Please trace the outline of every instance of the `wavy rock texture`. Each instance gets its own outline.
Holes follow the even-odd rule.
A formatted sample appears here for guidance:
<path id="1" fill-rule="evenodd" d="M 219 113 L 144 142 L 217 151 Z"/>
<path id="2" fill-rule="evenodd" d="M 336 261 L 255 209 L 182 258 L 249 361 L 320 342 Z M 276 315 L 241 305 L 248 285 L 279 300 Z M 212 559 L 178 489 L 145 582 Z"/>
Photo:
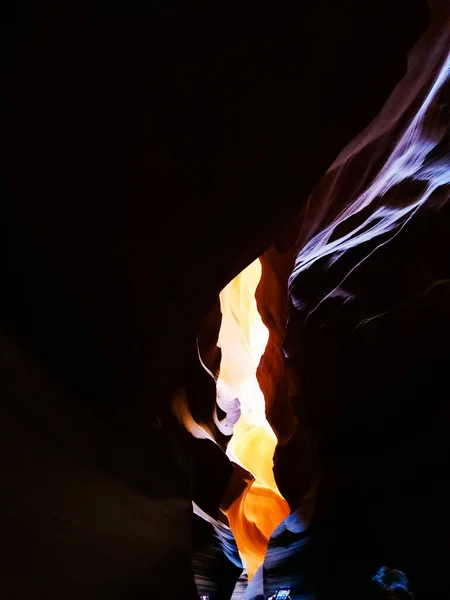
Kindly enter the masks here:
<path id="1" fill-rule="evenodd" d="M 226 525 L 210 519 L 206 514 L 201 511 L 194 515 L 193 536 L 194 541 L 193 552 L 193 566 L 197 588 L 201 594 L 208 594 L 213 598 L 224 600 L 236 600 L 241 597 L 247 586 L 247 580 L 232 532 Z"/>
<path id="2" fill-rule="evenodd" d="M 214 380 L 198 362 L 198 349 L 206 367 L 216 376 L 219 354 L 213 346 L 219 318 L 213 307 L 222 288 L 275 241 L 281 228 L 300 208 L 338 154 L 376 115 L 405 70 L 405 55 L 426 27 L 428 14 L 423 0 L 381 1 L 301 2 L 274 9 L 273 3 L 263 2 L 256 7 L 237 2 L 106 3 L 70 0 L 64 3 L 32 2 L 19 5 L 7 33 L 8 143 L 8 189 L 2 219 L 0 279 L 2 434 L 1 462 L 2 510 L 2 592 L 9 599 L 164 598 L 194 600 L 197 596 L 191 550 L 196 541 L 191 524 L 193 495 L 210 513 L 220 517 L 220 502 L 230 502 L 247 485 L 248 474 L 236 472 L 224 454 L 228 439 L 220 427 L 237 416 L 235 404 L 216 410 Z M 340 391 L 323 395 L 337 354 L 314 319 L 305 329 L 303 314 L 292 315 L 287 347 L 291 357 L 286 367 L 281 361 L 282 319 L 274 308 L 270 352 L 276 366 L 265 365 L 258 375 L 268 397 L 269 416 L 289 452 L 288 440 L 304 445 L 276 407 L 279 400 L 293 421 L 315 432 L 322 455 L 332 409 L 349 402 L 380 367 L 362 368 L 380 353 L 378 345 L 363 364 L 360 344 L 339 354 L 335 372 L 355 371 L 361 379 L 347 398 L 345 380 L 327 386 Z M 436 310 L 412 313 L 421 326 L 413 329 L 408 320 L 401 331 L 402 347 L 391 345 L 398 357 L 415 337 L 423 341 L 446 317 L 439 301 Z M 330 489 L 320 504 L 321 522 L 345 528 L 352 522 L 337 500 L 332 476 L 322 478 Z M 300 469 L 294 492 L 281 476 L 292 509 L 316 475 L 316 468 Z M 182 415 L 190 415 L 208 441 L 190 439 L 171 410 L 180 393 Z M 311 215 L 308 208 L 300 248 L 331 221 L 333 214 Z M 434 276 L 442 278 L 446 268 L 444 254 L 430 253 Z M 431 217 L 434 241 L 443 243 L 444 222 Z M 358 329 L 361 344 L 383 336 L 367 333 L 379 320 Z M 283 282 L 288 265 L 278 274 L 274 256 L 264 266 Z M 361 491 L 355 514 L 363 514 L 368 501 Z M 430 425 L 429 450 L 442 439 Z M 230 591 L 238 573 L 225 560 L 230 574 Z M 210 454 L 198 449 L 213 440 L 217 442 Z M 325 537 L 323 546 L 331 554 L 335 540 Z M 287 387 L 280 369 L 292 371 Z M 430 471 L 424 467 L 422 480 L 430 485 Z M 312 301 L 322 297 L 311 282 Z M 335 573 L 329 572 L 323 581 L 335 583 Z M 315 457 L 314 440 L 305 446 Z M 338 499 L 354 497 L 345 489 Z M 291 290 L 302 301 L 303 289 Z M 446 288 L 439 284 L 429 298 Z M 310 388 L 314 373 L 318 389 Z"/>
<path id="3" fill-rule="evenodd" d="M 448 20 L 440 17 L 411 54 L 408 74 L 392 95 L 378 119 L 342 153 L 311 197 L 302 215 L 302 222 L 312 224 L 319 219 L 321 224 L 310 228 L 319 232 L 304 239 L 305 224 L 299 235 L 301 247 L 290 281 L 290 292 L 296 311 L 292 312 L 286 348 L 291 360 L 302 355 L 301 379 L 304 386 L 303 397 L 307 399 L 310 389 L 315 396 L 310 406 L 316 422 L 333 421 L 335 415 L 356 399 L 375 373 L 379 383 L 389 379 L 406 366 L 429 355 L 430 343 L 426 340 L 432 330 L 434 334 L 433 347 L 437 354 L 445 347 L 444 334 L 436 324 L 447 325 L 448 248 L 447 244 L 449 181 L 450 169 L 448 115 L 450 70 Z M 349 364 L 358 366 L 353 373 L 339 367 L 347 350 L 352 353 Z M 332 400 L 335 387 L 342 389 L 339 401 Z M 326 377 L 313 373 L 315 366 L 320 367 Z M 370 348 L 369 337 L 378 338 Z"/>
<path id="4" fill-rule="evenodd" d="M 289 585 L 291 589 L 291 597 L 303 600 L 317 598 L 317 574 L 318 570 L 317 557 L 314 548 L 314 531 L 309 529 L 316 501 L 317 484 L 313 484 L 308 492 L 299 503 L 299 507 L 280 523 L 271 536 L 264 562 L 247 588 L 244 599 L 253 600 L 258 600 L 274 596 L 279 587 Z"/>
<path id="5" fill-rule="evenodd" d="M 450 158 L 449 141 L 450 40 L 447 16 L 441 14 L 411 54 L 408 73 L 377 118 L 339 157 L 311 196 L 303 211 L 297 241 L 298 254 L 289 285 L 292 302 L 285 346 L 288 363 L 300 382 L 296 413 L 305 415 L 319 445 L 321 488 L 311 534 L 319 549 L 314 564 L 323 566 L 317 592 L 326 596 L 338 592 L 348 598 L 360 595 L 372 569 L 385 562 L 401 565 L 412 577 L 419 592 L 437 599 L 444 583 L 442 576 L 430 583 L 424 571 L 445 563 L 448 522 L 444 507 L 449 498 L 448 391 L 445 373 L 448 362 L 450 254 L 449 237 Z M 278 550 L 280 584 L 282 572 L 287 582 L 300 576 L 296 566 L 282 570 L 289 562 Z M 417 532 L 417 514 L 422 514 L 429 525 Z M 267 552 L 263 572 L 273 559 Z M 300 589 L 293 597 L 303 598 Z M 431 529 L 441 529 L 437 537 Z"/>
<path id="6" fill-rule="evenodd" d="M 410 574 L 419 593 L 434 598 L 445 585 L 443 574 L 431 583 L 425 574 L 440 565 L 444 574 L 448 520 L 444 506 L 449 499 L 448 386 L 445 381 L 448 361 L 450 254 L 449 238 L 450 156 L 450 42 L 448 14 L 435 5 L 431 27 L 409 55 L 408 73 L 389 98 L 377 119 L 343 150 L 310 197 L 301 214 L 277 237 L 278 243 L 262 256 L 263 274 L 257 294 L 259 309 L 270 332 L 269 342 L 257 373 L 266 397 L 268 415 L 279 436 L 274 468 L 278 486 L 294 511 L 272 535 L 264 562 L 248 589 L 245 597 L 254 600 L 271 596 L 280 585 L 292 585 L 292 598 L 331 597 L 361 598 L 371 572 L 384 563 L 399 565 Z M 288 526 L 310 485 L 320 473 L 319 495 L 311 527 L 296 534 Z M 419 513 L 430 526 L 416 528 Z M 291 306 L 285 292 L 289 284 Z M 296 254 L 295 269 L 289 271 Z"/>

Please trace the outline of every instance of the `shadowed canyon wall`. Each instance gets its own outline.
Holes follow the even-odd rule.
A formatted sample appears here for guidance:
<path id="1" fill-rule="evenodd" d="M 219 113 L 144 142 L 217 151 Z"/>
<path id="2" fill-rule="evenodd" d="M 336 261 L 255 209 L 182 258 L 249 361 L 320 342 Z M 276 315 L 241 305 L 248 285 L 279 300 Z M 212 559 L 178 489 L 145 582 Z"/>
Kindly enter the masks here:
<path id="1" fill-rule="evenodd" d="M 271 248 L 261 260 L 266 267 L 258 293 L 259 308 L 274 340 L 260 366 L 260 380 L 270 379 L 268 411 L 275 394 L 294 411 L 301 430 L 286 443 L 282 434 L 275 458 L 275 472 L 279 487 L 299 514 L 307 515 L 300 501 L 318 475 L 319 495 L 310 527 L 280 545 L 276 530 L 270 543 L 259 585 L 250 586 L 246 598 L 257 598 L 273 594 L 284 581 L 291 583 L 294 599 L 311 595 L 361 597 L 371 573 L 382 564 L 398 565 L 410 573 L 419 596 L 439 598 L 445 585 L 445 563 L 448 559 L 449 520 L 443 507 L 449 502 L 448 386 L 445 380 L 448 362 L 450 249 L 448 245 L 450 184 L 450 55 L 449 12 L 437 12 L 429 30 L 410 54 L 408 73 L 391 96 L 377 119 L 342 152 L 306 203 L 304 210 L 281 236 L 284 246 Z M 273 314 L 277 294 L 288 317 L 286 336 Z M 291 306 L 286 309 L 285 296 L 288 281 Z M 274 380 L 283 382 L 282 390 L 274 393 Z M 315 572 L 316 583 L 304 579 Z M 295 255 L 295 269 L 286 276 Z M 283 277 L 279 286 L 273 272 Z"/>

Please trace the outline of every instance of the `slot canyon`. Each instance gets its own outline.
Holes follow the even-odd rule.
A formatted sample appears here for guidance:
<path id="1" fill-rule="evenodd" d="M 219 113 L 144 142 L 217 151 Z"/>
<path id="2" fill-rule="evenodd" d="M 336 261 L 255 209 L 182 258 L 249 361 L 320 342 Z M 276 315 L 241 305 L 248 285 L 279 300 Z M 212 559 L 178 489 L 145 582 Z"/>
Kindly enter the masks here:
<path id="1" fill-rule="evenodd" d="M 417 600 L 446 598 L 450 537 L 450 5 L 448 0 L 270 2 L 109 2 L 70 0 L 64 3 L 30 1 L 12 5 L 6 20 L 6 153 L 1 235 L 0 438 L 0 598 L 7 600 L 75 600 L 164 598 L 171 600 L 270 600 L 285 585 L 292 600 L 365 599 L 371 577 L 383 564 L 403 570 L 411 580 Z"/>

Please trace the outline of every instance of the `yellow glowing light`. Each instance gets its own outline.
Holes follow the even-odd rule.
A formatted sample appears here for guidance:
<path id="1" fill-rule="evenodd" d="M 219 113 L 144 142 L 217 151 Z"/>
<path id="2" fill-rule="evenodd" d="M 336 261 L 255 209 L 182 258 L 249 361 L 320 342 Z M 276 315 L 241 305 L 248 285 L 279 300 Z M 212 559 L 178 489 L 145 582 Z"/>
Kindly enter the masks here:
<path id="1" fill-rule="evenodd" d="M 218 341 L 222 352 L 220 374 L 217 384 L 219 395 L 239 398 L 241 405 L 241 416 L 235 427 L 227 452 L 230 458 L 252 473 L 255 479 L 251 485 L 226 511 L 235 538 L 250 580 L 263 561 L 270 536 L 275 528 L 289 513 L 289 507 L 278 491 L 273 474 L 273 456 L 277 439 L 266 418 L 264 397 L 257 380 L 256 371 L 268 341 L 269 333 L 258 313 L 255 294 L 262 272 L 260 261 L 256 260 L 227 285 L 219 296 L 223 318 Z"/>

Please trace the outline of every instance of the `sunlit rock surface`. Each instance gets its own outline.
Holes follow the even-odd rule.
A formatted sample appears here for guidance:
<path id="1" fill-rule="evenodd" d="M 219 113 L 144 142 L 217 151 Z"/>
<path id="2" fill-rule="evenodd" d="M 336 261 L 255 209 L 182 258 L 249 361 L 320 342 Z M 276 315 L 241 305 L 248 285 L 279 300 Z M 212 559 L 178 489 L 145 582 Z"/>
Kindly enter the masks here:
<path id="1" fill-rule="evenodd" d="M 218 402 L 224 397 L 239 399 L 241 414 L 233 429 L 233 435 L 227 448 L 227 453 L 233 461 L 251 473 L 252 480 L 240 497 L 230 504 L 226 512 L 250 580 L 255 574 L 265 555 L 270 535 L 279 522 L 289 513 L 289 507 L 277 488 L 272 466 L 272 460 L 277 442 L 277 438 L 266 417 L 265 397 L 258 383 L 257 370 L 267 345 L 269 333 L 259 314 L 255 295 L 261 276 L 261 263 L 255 260 L 222 290 L 220 297 L 222 321 L 219 337 L 222 355 L 219 377 L 217 382 Z"/>
<path id="2" fill-rule="evenodd" d="M 269 332 L 269 337 L 265 350 L 258 367 L 257 374 L 259 384 L 265 398 L 267 418 L 276 432 L 279 442 L 283 443 L 295 433 L 298 423 L 292 403 L 292 398 L 296 390 L 296 384 L 295 375 L 289 371 L 282 348 L 285 337 L 289 306 L 289 298 L 286 292 L 288 281 L 294 266 L 294 256 L 292 251 L 284 252 L 278 251 L 277 246 L 273 246 L 260 258 L 262 270 L 261 280 L 256 291 L 256 298 L 258 307 L 262 320 Z"/>
<path id="3" fill-rule="evenodd" d="M 262 600 L 274 595 L 279 587 L 286 586 L 291 586 L 291 599 L 296 600 L 304 600 L 317 598 L 318 558 L 314 548 L 314 532 L 309 529 L 315 506 L 317 487 L 315 483 L 300 503 L 300 506 L 284 519 L 271 535 L 264 562 L 249 585 L 244 596 L 244 600 Z"/>

